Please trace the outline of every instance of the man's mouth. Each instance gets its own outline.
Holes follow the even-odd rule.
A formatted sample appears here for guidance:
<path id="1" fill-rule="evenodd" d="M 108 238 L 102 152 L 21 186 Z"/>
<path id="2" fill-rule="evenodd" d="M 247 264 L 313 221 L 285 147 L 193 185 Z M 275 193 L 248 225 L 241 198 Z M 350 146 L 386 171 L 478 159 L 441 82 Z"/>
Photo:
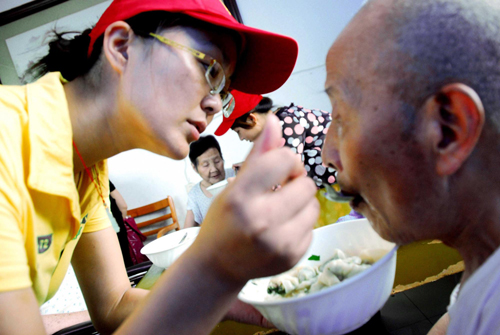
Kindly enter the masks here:
<path id="1" fill-rule="evenodd" d="M 364 203 L 364 199 L 358 194 L 357 194 L 353 196 L 355 197 L 350 201 L 350 206 L 354 209 L 359 208 L 362 203 Z"/>
<path id="2" fill-rule="evenodd" d="M 351 198 L 350 202 L 350 206 L 354 209 L 355 207 L 359 207 L 364 201 L 363 197 L 360 194 L 353 191 L 344 189 L 345 188 L 340 187 L 340 192 L 343 196 Z"/>
<path id="3" fill-rule="evenodd" d="M 354 209 L 360 206 L 364 201 L 363 197 L 359 194 L 355 192 L 343 188 L 338 184 L 331 185 L 327 184 L 323 184 L 327 193 L 326 195 L 329 200 L 336 202 L 349 202 L 351 207 Z"/>

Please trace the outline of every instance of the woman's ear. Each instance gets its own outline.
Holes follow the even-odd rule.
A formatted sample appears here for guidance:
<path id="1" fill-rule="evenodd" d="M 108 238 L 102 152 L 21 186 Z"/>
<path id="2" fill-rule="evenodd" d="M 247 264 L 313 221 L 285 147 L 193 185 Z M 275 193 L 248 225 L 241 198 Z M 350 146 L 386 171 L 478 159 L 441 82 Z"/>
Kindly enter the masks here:
<path id="1" fill-rule="evenodd" d="M 128 49 L 133 38 L 134 34 L 130 26 L 126 22 L 118 21 L 109 25 L 104 32 L 103 49 L 105 55 L 110 65 L 117 73 L 121 74 L 126 66 L 128 59 Z"/>
<path id="2" fill-rule="evenodd" d="M 443 86 L 430 103 L 432 107 L 431 116 L 434 126 L 435 134 L 433 143 L 434 149 L 437 155 L 436 167 L 436 171 L 440 176 L 450 175 L 456 172 L 463 164 L 469 156 L 477 144 L 483 128 L 485 120 L 485 114 L 483 105 L 479 96 L 473 89 L 466 85 L 459 83 Z"/>
<path id="3" fill-rule="evenodd" d="M 253 127 L 257 124 L 258 120 L 258 117 L 254 114 L 256 113 L 249 113 L 246 121 L 247 121 L 248 124 Z"/>

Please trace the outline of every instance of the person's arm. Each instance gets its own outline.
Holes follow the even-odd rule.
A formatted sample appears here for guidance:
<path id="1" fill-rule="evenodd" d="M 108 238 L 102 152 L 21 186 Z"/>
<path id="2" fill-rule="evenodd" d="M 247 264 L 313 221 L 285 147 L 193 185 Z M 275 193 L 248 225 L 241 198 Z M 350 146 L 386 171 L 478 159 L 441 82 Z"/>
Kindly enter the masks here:
<path id="1" fill-rule="evenodd" d="M 185 228 L 193 227 L 199 225 L 195 222 L 194 215 L 194 214 L 192 210 L 188 210 L 186 216 L 185 220 L 184 227 Z"/>
<path id="2" fill-rule="evenodd" d="M 131 287 L 125 267 L 116 233 L 109 227 L 105 229 L 90 233 L 83 233 L 75 249 L 72 259 L 72 264 L 85 300 L 92 321 L 97 330 L 103 334 L 112 333 L 126 318 L 143 298 L 147 295 L 148 291 Z"/>
<path id="3" fill-rule="evenodd" d="M 38 335 L 47 334 L 44 327 L 37 302 L 32 288 L 26 288 L 17 290 L 4 292 L 0 293 L 0 334 L 19 335 L 29 334 L 32 335 Z"/>
<path id="4" fill-rule="evenodd" d="M 43 323 L 48 334 L 52 334 L 60 330 L 73 325 L 88 321 L 90 321 L 90 317 L 88 311 L 81 311 L 77 312 L 58 314 L 47 314 L 42 316 Z"/>
<path id="5" fill-rule="evenodd" d="M 434 325 L 428 333 L 428 335 L 445 335 L 450 321 L 449 314 L 445 313 Z"/>
<path id="6" fill-rule="evenodd" d="M 114 198 L 116 202 L 117 206 L 121 213 L 123 218 L 125 219 L 127 216 L 127 211 L 128 207 L 126 202 L 122 195 L 119 193 L 117 189 L 116 189 L 111 192 L 110 191 L 110 196 Z"/>
<path id="7" fill-rule="evenodd" d="M 163 274 L 150 292 L 130 287 L 116 235 L 111 227 L 95 232 L 83 233 L 73 255 L 72 263 L 94 325 L 103 334 L 110 333 L 119 326 L 115 334 L 174 334 L 178 335 L 209 334 L 235 302 L 238 293 L 249 279 L 268 276 L 283 272 L 294 266 L 307 250 L 312 238 L 312 229 L 319 212 L 319 205 L 314 196 L 316 190 L 311 180 L 305 177 L 302 162 L 288 149 L 279 149 L 280 133 L 278 120 L 274 118 L 268 121 L 265 129 L 254 147 L 236 180 L 228 185 L 216 199 L 208 212 L 199 235 L 190 248 Z M 5 322 L 0 322 L 0 334 L 45 334 L 34 294 L 31 288 L 0 294 L 0 315 Z M 281 184 L 282 188 L 276 192 L 271 191 L 272 185 Z"/>

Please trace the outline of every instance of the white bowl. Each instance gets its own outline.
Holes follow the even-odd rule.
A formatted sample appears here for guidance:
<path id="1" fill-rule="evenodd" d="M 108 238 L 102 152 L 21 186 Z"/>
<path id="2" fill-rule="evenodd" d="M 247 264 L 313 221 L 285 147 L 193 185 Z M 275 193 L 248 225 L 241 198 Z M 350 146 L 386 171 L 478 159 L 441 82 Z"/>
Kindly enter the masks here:
<path id="1" fill-rule="evenodd" d="M 227 180 L 224 180 L 207 187 L 207 191 L 209 191 L 214 197 L 216 196 L 227 186 L 228 182 Z"/>
<path id="2" fill-rule="evenodd" d="M 194 241 L 199 233 L 200 227 L 192 227 L 173 232 L 156 239 L 145 246 L 141 249 L 141 253 L 147 256 L 153 264 L 159 267 L 166 268 L 170 266 Z M 187 234 L 186 238 L 180 243 L 185 234 Z"/>
<path id="3" fill-rule="evenodd" d="M 303 265 L 319 265 L 330 259 L 334 248 L 342 249 L 348 256 L 358 255 L 362 249 L 382 249 L 387 250 L 386 254 L 368 269 L 335 285 L 305 296 L 266 301 L 267 287 L 270 277 L 251 280 L 247 283 L 238 296 L 241 301 L 251 304 L 279 329 L 290 334 L 299 335 L 326 335 L 343 334 L 358 328 L 368 321 L 385 303 L 390 296 L 394 281 L 396 264 L 397 246 L 393 243 L 383 240 L 371 227 L 367 219 L 360 219 L 335 224 L 316 229 L 313 233 L 313 240 L 307 252 L 298 264 Z M 312 255 L 320 255 L 320 262 L 307 260 Z"/>

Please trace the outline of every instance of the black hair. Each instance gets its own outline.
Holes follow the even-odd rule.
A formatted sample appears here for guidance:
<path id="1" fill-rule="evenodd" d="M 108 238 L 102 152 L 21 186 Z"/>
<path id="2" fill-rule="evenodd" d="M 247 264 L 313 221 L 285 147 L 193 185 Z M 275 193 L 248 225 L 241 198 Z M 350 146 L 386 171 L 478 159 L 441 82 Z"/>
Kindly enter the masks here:
<path id="1" fill-rule="evenodd" d="M 53 31 L 55 37 L 49 44 L 49 53 L 28 68 L 24 77 L 26 81 L 31 81 L 40 77 L 49 72 L 59 71 L 66 80 L 70 81 L 80 76 L 86 75 L 97 62 L 100 57 L 102 49 L 103 36 L 100 36 L 94 43 L 91 55 L 87 57 L 88 50 L 90 43 L 90 33 L 92 29 L 87 29 L 80 34 L 74 37 L 75 32 L 64 32 L 60 33 Z M 157 33 L 163 29 L 182 25 L 187 26 L 200 27 L 209 30 L 217 26 L 196 19 L 184 14 L 161 11 L 152 11 L 139 14 L 129 19 L 125 20 L 130 26 L 136 35 L 145 38 L 150 38 L 149 33 L 153 32 Z M 238 47 L 241 47 L 241 37 L 236 33 L 229 30 L 235 40 Z"/>
<path id="2" fill-rule="evenodd" d="M 267 114 L 273 107 L 273 103 L 272 99 L 267 97 L 263 97 L 259 103 L 255 108 L 239 117 L 236 119 L 231 127 L 233 130 L 238 127 L 245 129 L 251 129 L 256 125 L 252 121 L 248 119 L 249 115 L 252 113 Z"/>
<path id="3" fill-rule="evenodd" d="M 197 158 L 211 148 L 215 148 L 219 153 L 221 158 L 223 159 L 220 146 L 216 138 L 213 135 L 201 136 L 197 141 L 195 141 L 190 144 L 190 148 L 189 157 L 191 162 L 197 167 L 198 163 Z"/>

